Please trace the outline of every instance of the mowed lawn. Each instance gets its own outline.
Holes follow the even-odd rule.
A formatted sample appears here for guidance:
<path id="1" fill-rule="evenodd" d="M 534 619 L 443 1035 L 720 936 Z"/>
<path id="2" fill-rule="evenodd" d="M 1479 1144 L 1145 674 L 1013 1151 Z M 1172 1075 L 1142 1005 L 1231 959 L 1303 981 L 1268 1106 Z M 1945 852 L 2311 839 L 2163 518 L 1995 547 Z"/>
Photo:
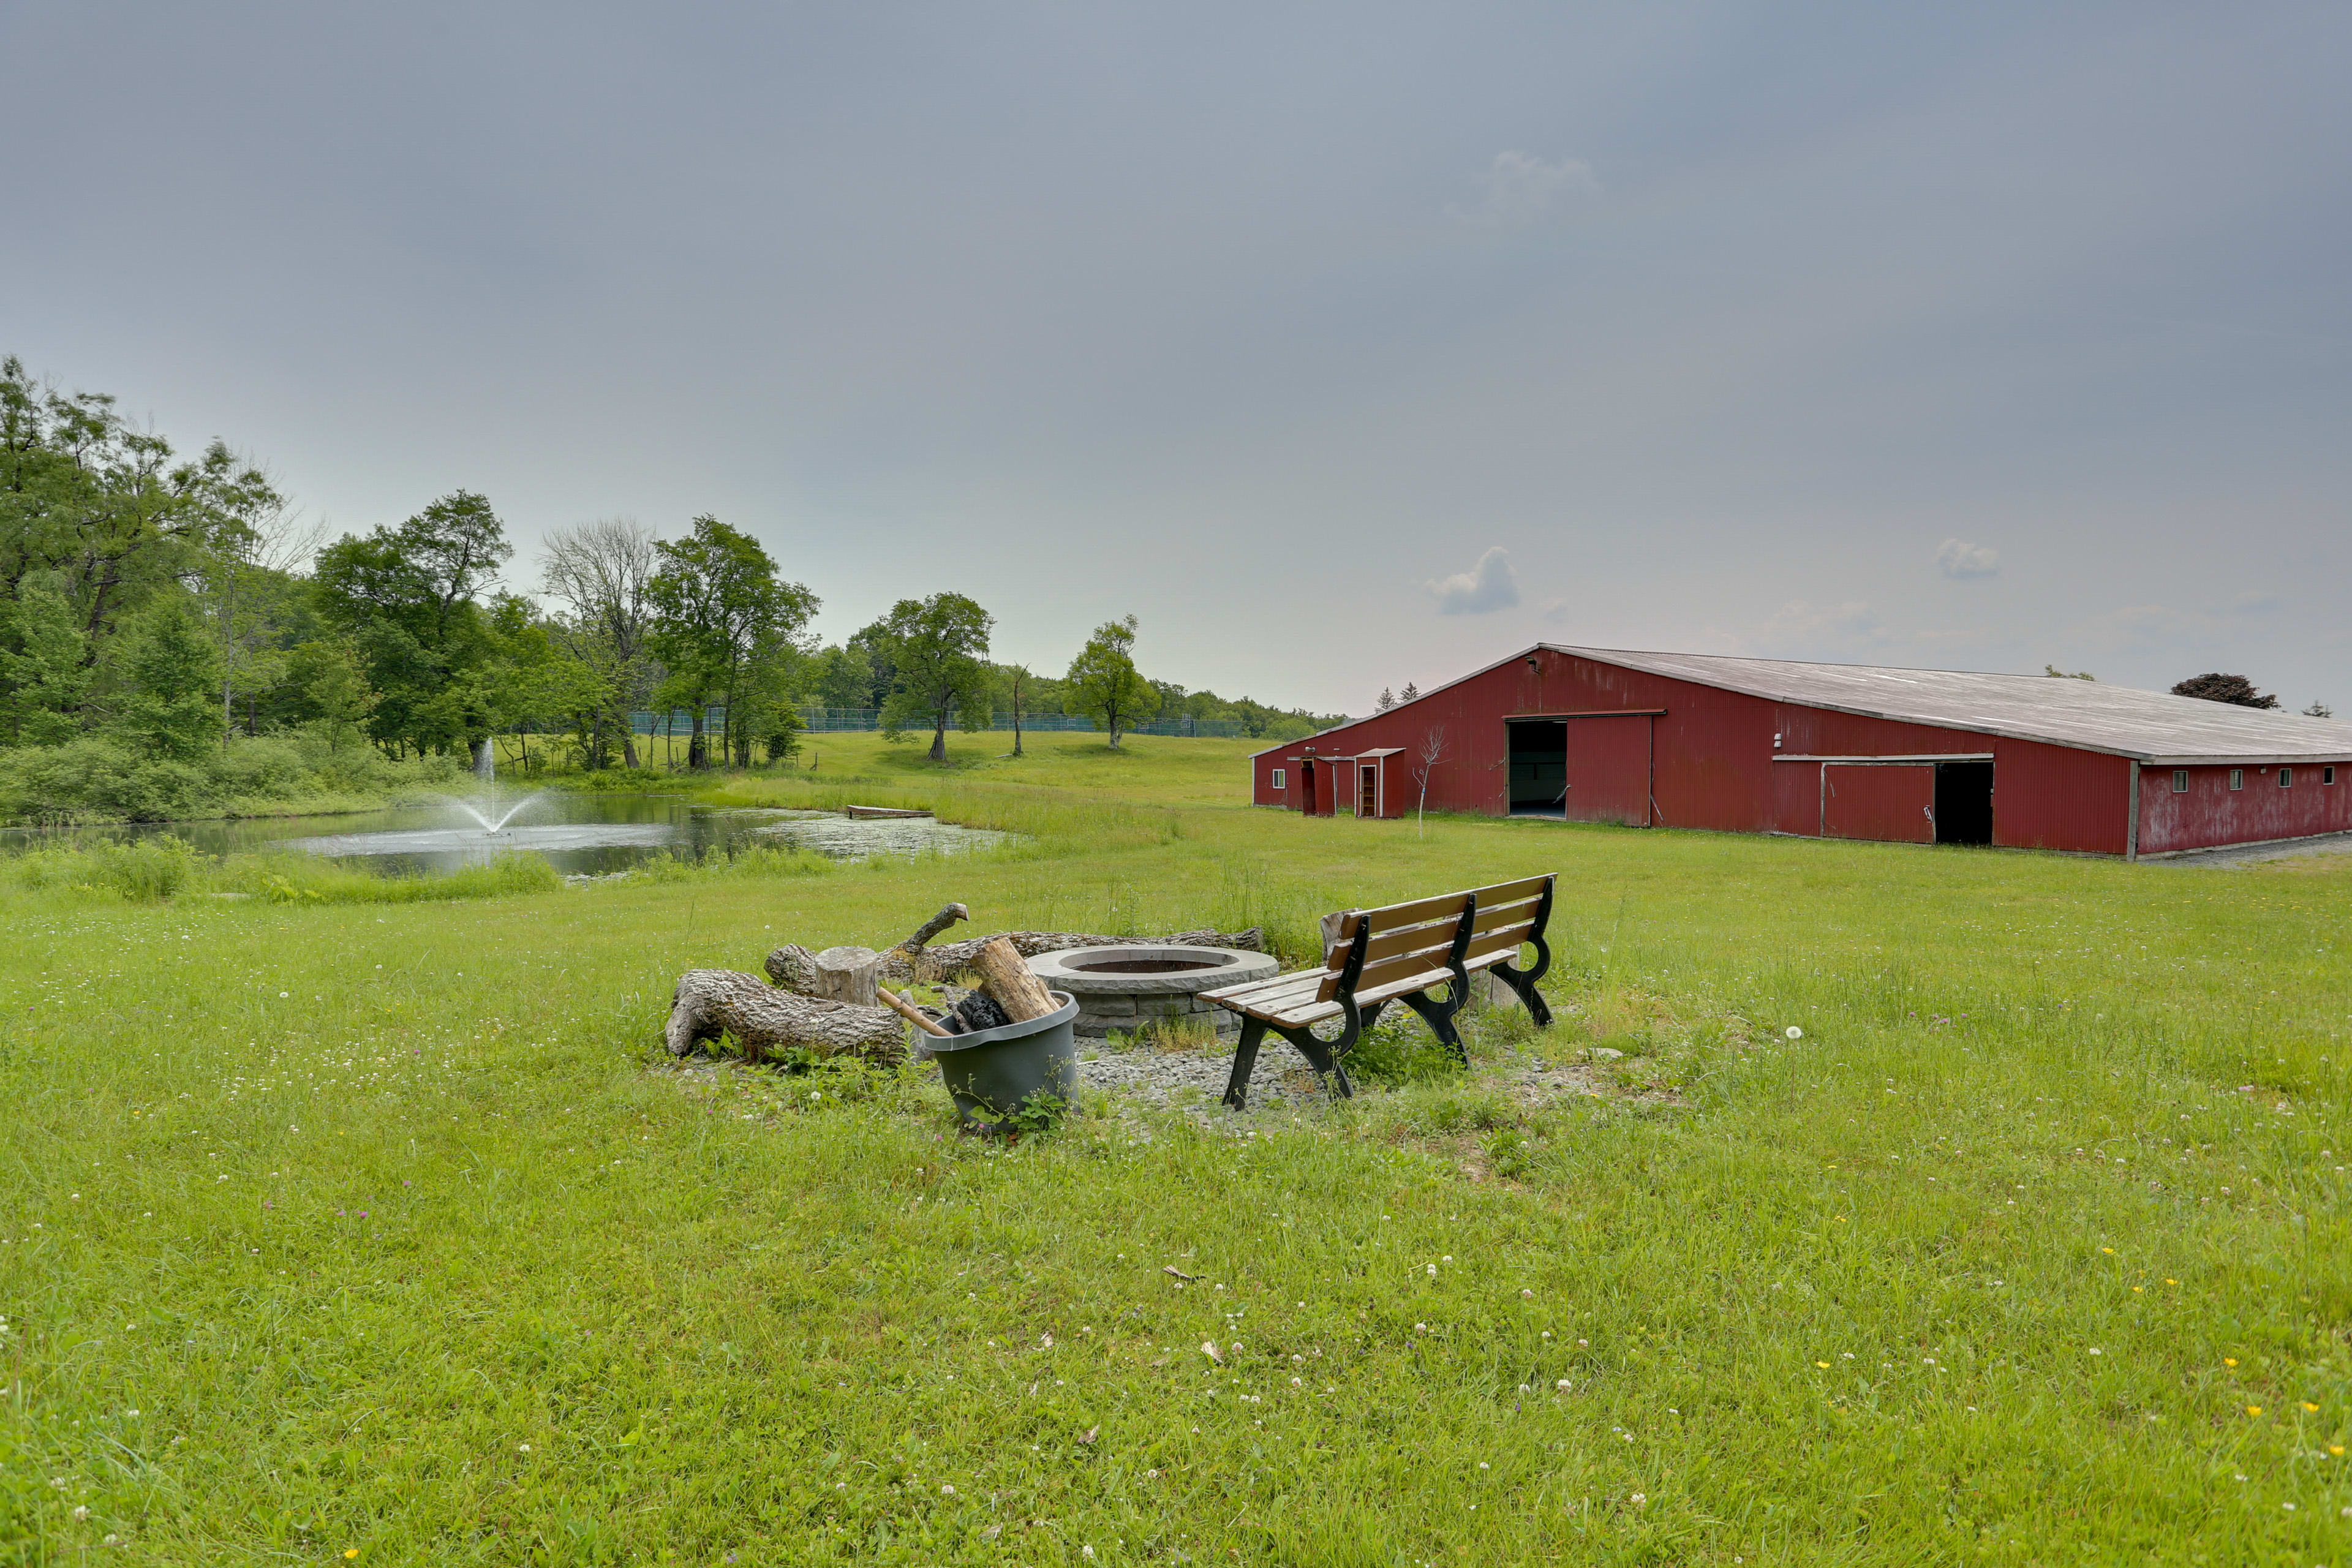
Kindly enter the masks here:
<path id="1" fill-rule="evenodd" d="M 732 801 L 917 800 L 1029 836 L 990 855 L 828 870 L 794 860 L 470 900 L 388 904 L 0 894 L 0 1093 L 7 1106 L 0 1209 L 0 1535 L 9 1562 L 576 1563 L 2352 1563 L 2352 1235 L 2345 1222 L 2352 869 L 2331 864 L 2236 870 L 1481 820 L 1313 821 L 1241 806 L 1244 743 L 1037 736 L 1019 761 L 997 736 L 961 737 L 946 776 L 865 736 L 815 736 L 816 772 L 725 785 Z M 954 899 L 985 928 L 1167 929 L 1262 923 L 1297 957 L 1319 912 L 1548 870 L 1562 875 L 1549 1034 L 1500 1013 L 1478 1023 L 1475 1073 L 1437 1073 L 1399 1029 L 1357 1100 L 1322 1111 L 1198 1118 L 1102 1102 L 1012 1150 L 958 1140 L 934 1073 L 674 1071 L 656 1046 L 671 981 L 688 966 L 749 968 L 779 942 L 887 943 Z M 1517 1058 L 1567 1060 L 1600 1043 L 1623 1053 L 1602 1093 L 1528 1104 L 1495 1086 Z"/>

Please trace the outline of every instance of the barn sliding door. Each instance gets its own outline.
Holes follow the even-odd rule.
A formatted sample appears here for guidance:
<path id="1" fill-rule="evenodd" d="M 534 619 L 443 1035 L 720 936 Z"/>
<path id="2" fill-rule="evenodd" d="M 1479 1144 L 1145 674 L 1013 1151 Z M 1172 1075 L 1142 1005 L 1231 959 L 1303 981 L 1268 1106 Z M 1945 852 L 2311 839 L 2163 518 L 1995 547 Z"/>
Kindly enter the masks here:
<path id="1" fill-rule="evenodd" d="M 1937 840 L 1934 815 L 1937 771 L 1934 764 L 1827 763 L 1822 773 L 1822 827 L 1825 837 L 1930 844 Z"/>
<path id="2" fill-rule="evenodd" d="M 1651 821 L 1652 716 L 1639 715 L 1578 716 L 1565 720 L 1565 787 L 1562 810 L 1567 820 L 1647 826 Z"/>

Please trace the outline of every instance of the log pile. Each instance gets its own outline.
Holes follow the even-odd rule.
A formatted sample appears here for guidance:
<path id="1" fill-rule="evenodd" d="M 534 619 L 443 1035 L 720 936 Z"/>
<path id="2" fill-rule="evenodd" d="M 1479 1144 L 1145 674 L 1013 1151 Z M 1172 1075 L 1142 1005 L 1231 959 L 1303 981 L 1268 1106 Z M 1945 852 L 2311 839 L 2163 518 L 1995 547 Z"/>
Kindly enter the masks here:
<path id="1" fill-rule="evenodd" d="M 763 961 L 769 984 L 756 975 L 724 970 L 688 970 L 678 981 L 665 1034 L 669 1052 L 681 1058 L 703 1043 L 732 1037 L 753 1063 L 784 1049 L 804 1048 L 822 1056 L 855 1055 L 885 1066 L 901 1062 L 908 1054 L 907 1017 L 929 1035 L 964 1033 L 1045 1016 L 1055 1009 L 1051 994 L 1022 960 L 1046 952 L 1092 946 L 1213 946 L 1264 951 L 1260 929 L 1231 933 L 1199 929 L 1152 939 L 1056 931 L 1017 931 L 931 946 L 932 938 L 970 915 L 964 904 L 948 904 L 904 941 L 884 951 L 841 945 L 816 951 L 793 943 L 775 949 Z M 951 1013 L 918 1015 L 909 1004 L 880 988 L 879 981 L 936 980 L 970 971 L 983 984 Z"/>

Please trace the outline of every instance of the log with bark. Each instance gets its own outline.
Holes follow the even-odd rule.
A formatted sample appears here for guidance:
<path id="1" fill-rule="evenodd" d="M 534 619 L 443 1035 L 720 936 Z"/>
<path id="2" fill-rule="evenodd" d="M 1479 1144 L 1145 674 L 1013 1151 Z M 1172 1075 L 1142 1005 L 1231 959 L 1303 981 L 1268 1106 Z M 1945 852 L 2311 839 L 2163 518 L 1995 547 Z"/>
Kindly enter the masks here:
<path id="1" fill-rule="evenodd" d="M 1048 988 L 1029 970 L 1023 955 L 1010 940 L 999 936 L 983 944 L 975 955 L 971 966 L 982 975 L 983 988 L 1013 1023 L 1045 1017 L 1058 1008 Z"/>
<path id="2" fill-rule="evenodd" d="M 803 1047 L 821 1056 L 855 1055 L 882 1065 L 897 1064 L 907 1057 L 905 1026 L 895 1014 L 881 1007 L 817 998 L 766 984 L 757 976 L 730 971 L 690 970 L 679 977 L 666 1029 L 666 1044 L 673 1056 L 684 1057 L 698 1043 L 731 1037 L 754 1064 L 772 1050 Z"/>

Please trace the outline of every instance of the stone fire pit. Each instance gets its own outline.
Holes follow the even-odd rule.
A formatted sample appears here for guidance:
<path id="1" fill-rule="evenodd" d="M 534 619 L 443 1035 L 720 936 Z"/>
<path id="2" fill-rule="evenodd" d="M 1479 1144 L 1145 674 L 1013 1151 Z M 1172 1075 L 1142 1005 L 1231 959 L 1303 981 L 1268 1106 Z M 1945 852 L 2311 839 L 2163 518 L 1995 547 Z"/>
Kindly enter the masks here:
<path id="1" fill-rule="evenodd" d="M 1175 945 L 1122 945 L 1065 950 L 1028 958 L 1027 966 L 1051 989 L 1075 996 L 1081 1009 L 1074 1028 L 1079 1036 L 1101 1037 L 1114 1030 L 1137 1031 L 1160 1019 L 1191 1019 L 1212 1025 L 1220 1035 L 1238 1034 L 1239 1017 L 1200 998 L 1202 993 L 1276 975 L 1281 967 L 1274 955 L 1234 949 Z"/>

